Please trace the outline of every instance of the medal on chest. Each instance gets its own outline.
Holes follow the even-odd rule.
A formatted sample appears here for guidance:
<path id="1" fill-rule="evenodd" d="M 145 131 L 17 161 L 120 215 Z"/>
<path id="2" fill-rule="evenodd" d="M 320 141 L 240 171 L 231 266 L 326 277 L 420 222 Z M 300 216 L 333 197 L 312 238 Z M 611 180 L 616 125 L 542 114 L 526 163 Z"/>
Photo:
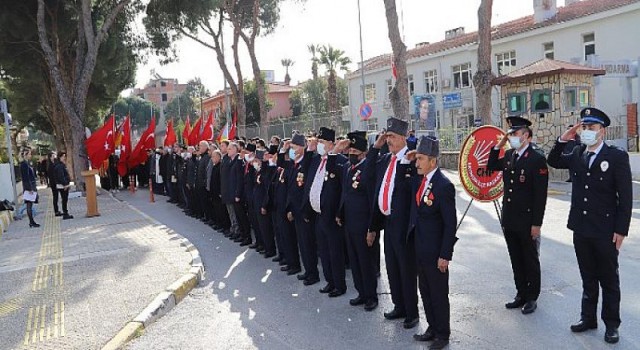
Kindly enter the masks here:
<path id="1" fill-rule="evenodd" d="M 297 179 L 296 179 L 298 187 L 302 187 L 304 184 L 304 173 L 300 172 L 297 175 Z"/>
<path id="2" fill-rule="evenodd" d="M 257 184 L 261 184 L 261 174 L 258 174 L 256 178 L 256 180 Z"/>
<path id="3" fill-rule="evenodd" d="M 357 170 L 352 178 L 352 187 L 355 189 L 357 189 L 359 185 L 360 181 L 360 175 L 361 171 L 359 170 Z"/>
<path id="4" fill-rule="evenodd" d="M 526 180 L 526 178 L 524 174 L 525 170 L 523 169 L 521 169 L 521 173 L 519 177 L 519 179 L 520 183 L 524 183 Z"/>
<path id="5" fill-rule="evenodd" d="M 424 203 L 428 206 L 432 206 L 433 204 L 433 200 L 434 198 L 432 192 L 431 194 L 432 184 L 430 181 L 429 183 L 424 194 L 423 199 Z"/>
<path id="6" fill-rule="evenodd" d="M 331 179 L 335 178 L 335 174 L 333 173 L 325 172 L 324 181 L 328 181 L 330 177 Z"/>
<path id="7" fill-rule="evenodd" d="M 280 183 L 284 183 L 285 182 L 284 177 L 284 169 L 279 169 L 280 174 L 279 175 L 279 181 Z"/>

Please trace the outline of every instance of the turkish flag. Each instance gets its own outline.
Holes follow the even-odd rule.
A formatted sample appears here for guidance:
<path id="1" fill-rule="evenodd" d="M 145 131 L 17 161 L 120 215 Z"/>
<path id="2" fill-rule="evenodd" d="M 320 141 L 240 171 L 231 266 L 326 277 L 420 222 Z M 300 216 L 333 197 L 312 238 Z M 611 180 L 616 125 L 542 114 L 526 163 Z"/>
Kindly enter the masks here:
<path id="1" fill-rule="evenodd" d="M 206 122 L 201 136 L 200 139 L 203 140 L 209 141 L 213 141 L 214 137 L 213 123 L 214 115 L 213 117 L 213 112 L 210 112 L 208 118 Z"/>
<path id="2" fill-rule="evenodd" d="M 190 132 L 191 131 L 190 120 L 189 116 L 187 115 L 184 129 L 182 133 L 182 142 L 187 145 Z"/>
<path id="3" fill-rule="evenodd" d="M 173 122 L 171 119 L 167 124 L 166 136 L 164 142 L 164 146 L 167 147 L 172 147 L 176 142 L 177 141 L 176 134 L 173 127 Z"/>
<path id="4" fill-rule="evenodd" d="M 130 118 L 131 117 L 127 116 L 122 126 L 121 132 L 120 155 L 117 167 L 119 175 L 122 177 L 126 175 L 128 171 L 127 163 L 129 158 L 131 154 L 131 146 L 130 123 Z"/>
<path id="5" fill-rule="evenodd" d="M 195 145 L 201 140 L 200 136 L 201 132 L 202 121 L 202 117 L 200 117 L 196 122 L 190 132 L 188 139 L 188 145 L 196 146 Z"/>
<path id="6" fill-rule="evenodd" d="M 99 169 L 103 161 L 107 159 L 114 150 L 114 140 L 115 118 L 113 114 L 104 125 L 90 136 L 85 142 L 87 153 L 93 169 Z"/>
<path id="7" fill-rule="evenodd" d="M 234 110 L 233 119 L 230 130 L 229 129 L 228 136 L 228 140 L 232 140 L 235 138 L 237 129 L 237 110 Z"/>
<path id="8" fill-rule="evenodd" d="M 152 116 L 151 122 L 148 127 L 143 133 L 140 138 L 128 161 L 129 167 L 130 169 L 146 161 L 147 157 L 146 150 L 155 148 L 155 116 Z"/>

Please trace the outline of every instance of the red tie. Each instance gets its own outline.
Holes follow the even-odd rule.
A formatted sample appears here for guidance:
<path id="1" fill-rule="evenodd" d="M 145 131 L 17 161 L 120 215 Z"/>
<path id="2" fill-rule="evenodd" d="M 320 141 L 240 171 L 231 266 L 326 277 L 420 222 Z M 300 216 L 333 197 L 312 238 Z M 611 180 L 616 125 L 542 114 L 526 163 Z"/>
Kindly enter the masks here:
<path id="1" fill-rule="evenodd" d="M 324 166 L 326 162 L 326 158 L 324 158 L 324 160 L 323 158 L 319 167 L 319 170 L 317 171 L 322 171 L 324 170 Z"/>
<path id="2" fill-rule="evenodd" d="M 245 165 L 245 169 L 244 174 L 246 175 L 248 172 L 249 163 L 247 162 Z"/>
<path id="3" fill-rule="evenodd" d="M 421 198 L 420 198 L 422 195 L 426 185 L 427 179 L 427 178 L 428 177 L 424 176 L 418 191 L 416 194 L 416 200 L 417 206 L 420 206 Z"/>
<path id="4" fill-rule="evenodd" d="M 390 184 L 393 172 L 395 168 L 397 158 L 394 154 L 391 158 L 391 159 L 390 163 L 388 167 L 387 174 L 385 181 L 383 192 L 383 199 L 382 208 L 383 212 L 387 212 L 389 208 L 389 200 L 388 196 L 389 194 Z"/>

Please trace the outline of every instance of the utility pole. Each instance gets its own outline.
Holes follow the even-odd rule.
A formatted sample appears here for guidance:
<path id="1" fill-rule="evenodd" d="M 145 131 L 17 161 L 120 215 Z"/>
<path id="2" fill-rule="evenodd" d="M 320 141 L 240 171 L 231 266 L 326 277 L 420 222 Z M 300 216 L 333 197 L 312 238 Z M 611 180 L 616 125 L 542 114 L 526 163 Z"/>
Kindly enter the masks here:
<path id="1" fill-rule="evenodd" d="M 4 118 L 5 136 L 6 140 L 7 150 L 9 161 L 9 168 L 13 193 L 13 198 L 12 202 L 17 205 L 17 193 L 16 186 L 15 169 L 13 157 L 11 140 L 10 131 L 9 119 L 10 115 L 8 112 L 7 101 L 3 98 L 0 102 L 0 112 L 4 114 Z"/>
<path id="2" fill-rule="evenodd" d="M 357 0 L 358 12 L 359 33 L 360 47 L 361 65 L 360 63 L 361 79 L 361 84 L 362 104 L 366 103 L 365 86 L 364 64 L 363 53 L 362 25 L 361 22 L 361 13 L 360 0 Z M 364 132 L 368 129 L 366 120 L 362 120 L 361 122 Z"/>

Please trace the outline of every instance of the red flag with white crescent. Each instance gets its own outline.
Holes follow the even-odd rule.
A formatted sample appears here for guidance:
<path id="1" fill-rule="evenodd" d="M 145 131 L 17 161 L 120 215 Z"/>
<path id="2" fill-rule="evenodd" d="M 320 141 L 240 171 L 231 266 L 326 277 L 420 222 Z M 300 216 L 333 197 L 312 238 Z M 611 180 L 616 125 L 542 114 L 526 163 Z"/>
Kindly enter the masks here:
<path id="1" fill-rule="evenodd" d="M 112 115 L 104 125 L 90 136 L 85 142 L 87 153 L 93 169 L 99 169 L 104 160 L 108 159 L 109 155 L 113 153 L 114 149 L 114 143 L 115 117 Z"/>

